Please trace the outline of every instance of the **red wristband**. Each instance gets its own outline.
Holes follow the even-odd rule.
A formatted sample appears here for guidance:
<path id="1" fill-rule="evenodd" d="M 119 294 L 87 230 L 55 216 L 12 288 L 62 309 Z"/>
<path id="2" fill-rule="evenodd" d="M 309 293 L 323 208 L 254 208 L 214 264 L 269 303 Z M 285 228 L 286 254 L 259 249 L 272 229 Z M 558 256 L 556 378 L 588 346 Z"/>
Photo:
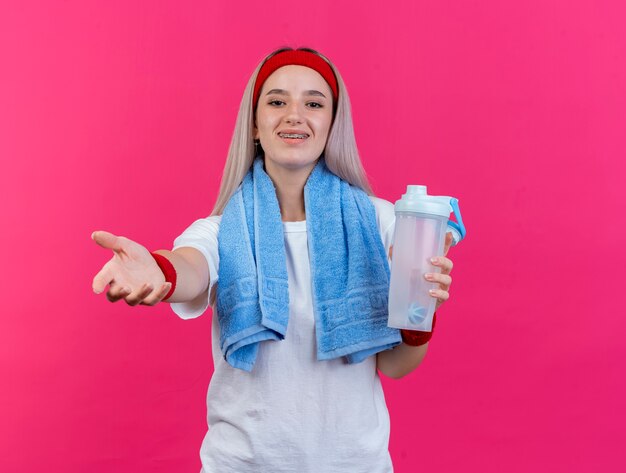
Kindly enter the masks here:
<path id="1" fill-rule="evenodd" d="M 172 295 L 175 290 L 177 278 L 177 274 L 173 265 L 168 258 L 156 253 L 150 253 L 153 257 L 165 276 L 166 282 L 170 282 L 172 285 L 170 290 L 166 296 L 162 300 L 164 301 Z"/>
<path id="2" fill-rule="evenodd" d="M 436 317 L 436 312 L 433 317 L 432 328 L 430 332 L 420 331 L 413 331 L 409 330 L 401 329 L 401 334 L 403 343 L 412 346 L 419 346 L 428 343 L 432 336 L 435 327 Z"/>

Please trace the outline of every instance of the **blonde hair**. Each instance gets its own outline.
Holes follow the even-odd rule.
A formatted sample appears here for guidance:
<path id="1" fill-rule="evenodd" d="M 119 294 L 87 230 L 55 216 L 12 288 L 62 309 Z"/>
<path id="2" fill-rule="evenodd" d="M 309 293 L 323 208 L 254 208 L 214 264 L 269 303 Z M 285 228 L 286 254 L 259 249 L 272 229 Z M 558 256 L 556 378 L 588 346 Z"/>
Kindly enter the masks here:
<path id="1" fill-rule="evenodd" d="M 355 139 L 349 97 L 344 83 L 339 73 L 330 60 L 315 50 L 308 48 L 298 48 L 318 55 L 328 62 L 334 73 L 337 80 L 338 90 L 338 97 L 335 114 L 328 137 L 324 152 L 325 163 L 330 170 L 339 177 L 353 185 L 362 189 L 369 195 L 374 195 L 361 162 Z M 271 53 L 257 66 L 247 84 L 241 101 L 233 135 L 223 173 L 218 196 L 211 215 L 221 215 L 228 201 L 234 193 L 251 167 L 255 157 L 255 148 L 253 134 L 254 123 L 253 94 L 254 87 L 258 73 L 264 62 L 275 54 L 292 48 L 281 48 Z"/>

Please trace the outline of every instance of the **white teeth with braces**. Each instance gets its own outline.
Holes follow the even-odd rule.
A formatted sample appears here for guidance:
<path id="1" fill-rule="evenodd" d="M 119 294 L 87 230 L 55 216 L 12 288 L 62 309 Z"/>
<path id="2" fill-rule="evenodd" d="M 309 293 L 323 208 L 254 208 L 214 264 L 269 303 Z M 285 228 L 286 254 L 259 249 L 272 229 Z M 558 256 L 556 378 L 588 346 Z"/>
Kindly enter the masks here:
<path id="1" fill-rule="evenodd" d="M 308 135 L 304 134 L 299 134 L 283 133 L 279 133 L 279 136 L 286 138 L 298 138 L 302 139 L 307 138 Z"/>

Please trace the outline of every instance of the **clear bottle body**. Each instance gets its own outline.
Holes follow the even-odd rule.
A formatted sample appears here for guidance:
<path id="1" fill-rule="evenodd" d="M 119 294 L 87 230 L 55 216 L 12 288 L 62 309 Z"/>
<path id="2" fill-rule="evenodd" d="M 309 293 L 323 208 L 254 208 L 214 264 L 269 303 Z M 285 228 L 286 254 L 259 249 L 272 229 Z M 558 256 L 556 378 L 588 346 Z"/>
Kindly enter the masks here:
<path id="1" fill-rule="evenodd" d="M 401 329 L 428 331 L 432 331 L 432 320 L 435 309 L 436 299 L 430 295 L 429 290 L 437 288 L 437 283 L 427 281 L 424 276 L 428 272 L 435 273 L 441 270 L 432 264 L 430 260 L 433 256 L 440 256 L 443 251 L 448 218 L 435 215 L 412 212 L 396 212 L 396 219 L 392 261 L 389 300 L 389 319 L 388 326 Z"/>

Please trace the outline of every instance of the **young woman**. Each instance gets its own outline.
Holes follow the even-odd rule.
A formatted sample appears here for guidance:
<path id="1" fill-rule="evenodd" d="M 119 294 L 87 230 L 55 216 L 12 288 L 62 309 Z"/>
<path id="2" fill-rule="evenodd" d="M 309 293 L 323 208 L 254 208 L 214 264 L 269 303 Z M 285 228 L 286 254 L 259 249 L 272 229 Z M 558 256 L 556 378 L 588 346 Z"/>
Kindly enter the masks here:
<path id="1" fill-rule="evenodd" d="M 102 247 L 113 250 L 114 256 L 94 278 L 93 291 L 100 294 L 109 285 L 106 295 L 111 303 L 123 299 L 128 305 L 153 305 L 165 300 L 182 319 L 193 318 L 213 307 L 212 342 L 214 369 L 207 396 L 208 428 L 200 453 L 204 472 L 389 472 L 393 470 L 388 451 L 389 419 L 378 371 L 397 379 L 416 369 L 425 355 L 430 334 L 387 328 L 388 263 L 395 224 L 393 205 L 373 195 L 362 167 L 355 142 L 348 95 L 340 75 L 327 58 L 310 49 L 281 49 L 267 56 L 255 70 L 244 93 L 216 205 L 210 217 L 196 221 L 175 240 L 173 250 L 152 253 L 134 241 L 99 230 L 91 236 Z M 451 260 L 441 255 L 434 262 L 442 271 L 424 276 L 440 285 L 433 294 L 439 305 L 449 297 Z M 448 234 L 445 253 L 452 242 Z"/>

